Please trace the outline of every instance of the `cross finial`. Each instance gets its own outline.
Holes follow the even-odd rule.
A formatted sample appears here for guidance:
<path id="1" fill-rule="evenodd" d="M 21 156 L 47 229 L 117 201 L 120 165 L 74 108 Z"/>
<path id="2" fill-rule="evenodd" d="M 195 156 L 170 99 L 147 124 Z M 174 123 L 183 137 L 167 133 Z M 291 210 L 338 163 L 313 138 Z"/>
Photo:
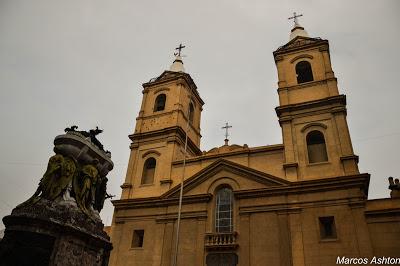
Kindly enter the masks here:
<path id="1" fill-rule="evenodd" d="M 178 47 L 174 49 L 179 51 L 173 54 L 176 56 L 181 56 L 181 50 L 187 46 L 182 45 L 182 43 L 180 43 Z"/>
<path id="2" fill-rule="evenodd" d="M 224 129 L 225 129 L 225 138 L 224 142 L 225 140 L 225 145 L 228 145 L 228 140 L 229 142 L 228 138 L 229 134 L 228 133 L 229 128 L 231 128 L 233 127 L 229 125 L 227 121 L 224 127 L 221 128 Z"/>
<path id="3" fill-rule="evenodd" d="M 294 26 L 297 26 L 298 24 L 297 18 L 303 16 L 303 14 L 297 15 L 296 12 L 293 12 L 293 16 L 288 18 L 289 20 L 293 19 L 294 23 Z"/>

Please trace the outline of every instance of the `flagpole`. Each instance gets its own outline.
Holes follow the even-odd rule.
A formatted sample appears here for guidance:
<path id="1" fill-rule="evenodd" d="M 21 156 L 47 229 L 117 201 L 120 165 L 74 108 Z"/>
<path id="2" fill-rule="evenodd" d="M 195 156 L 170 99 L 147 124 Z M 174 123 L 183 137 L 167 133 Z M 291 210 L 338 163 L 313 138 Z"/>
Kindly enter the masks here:
<path id="1" fill-rule="evenodd" d="M 188 110 L 187 122 L 185 134 L 185 144 L 184 148 L 183 167 L 182 174 L 180 184 L 179 205 L 178 210 L 177 225 L 176 234 L 175 249 L 173 261 L 173 266 L 177 266 L 178 251 L 179 241 L 180 229 L 181 211 L 182 207 L 183 191 L 183 185 L 185 173 L 186 164 L 187 146 L 188 139 L 189 123 L 190 107 Z"/>

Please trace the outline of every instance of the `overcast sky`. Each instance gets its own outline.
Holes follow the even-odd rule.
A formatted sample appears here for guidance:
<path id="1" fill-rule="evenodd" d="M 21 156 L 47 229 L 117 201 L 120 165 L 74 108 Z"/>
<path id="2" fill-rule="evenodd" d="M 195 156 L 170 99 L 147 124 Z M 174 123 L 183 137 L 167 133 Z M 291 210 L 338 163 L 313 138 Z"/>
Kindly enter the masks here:
<path id="1" fill-rule="evenodd" d="M 34 192 L 52 154 L 53 140 L 56 135 L 62 134 L 65 127 L 76 123 L 82 130 L 98 126 L 105 131 L 99 137 L 106 149 L 111 150 L 115 168 L 109 175 L 109 193 L 120 196 L 120 186 L 124 181 L 128 159 L 130 141 L 127 136 L 133 132 L 142 97 L 141 84 L 162 73 L 173 62 L 173 49 L 181 42 L 186 45 L 184 62 L 187 72 L 192 76 L 205 103 L 201 123 L 201 150 L 207 150 L 223 144 L 224 132 L 221 128 L 226 121 L 233 125 L 230 138 L 232 143 L 253 146 L 282 143 L 281 131 L 274 109 L 278 105 L 277 74 L 272 52 L 287 42 L 292 24 L 287 19 L 294 11 L 305 14 L 299 20 L 311 37 L 320 37 L 329 40 L 333 70 L 337 77 L 340 92 L 347 95 L 348 111 L 348 122 L 355 152 L 360 158 L 359 171 L 371 173 L 369 198 L 389 197 L 387 176 L 399 177 L 400 125 L 399 121 L 400 109 L 399 63 L 400 1 L 287 1 L 245 0 L 167 1 L 44 0 L 28 1 L 0 0 L 0 218 L 10 213 L 13 207 L 29 198 Z M 108 201 L 102 213 L 103 222 L 110 225 L 112 216 L 112 204 Z"/>

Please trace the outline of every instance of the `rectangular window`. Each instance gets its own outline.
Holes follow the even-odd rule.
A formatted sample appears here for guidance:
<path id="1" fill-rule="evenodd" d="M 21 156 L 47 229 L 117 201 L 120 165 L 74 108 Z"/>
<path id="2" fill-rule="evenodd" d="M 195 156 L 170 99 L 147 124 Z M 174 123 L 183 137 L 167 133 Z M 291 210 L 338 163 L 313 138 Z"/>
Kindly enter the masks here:
<path id="1" fill-rule="evenodd" d="M 336 239 L 337 237 L 334 218 L 333 216 L 328 216 L 326 217 L 319 217 L 320 235 L 322 240 L 323 239 Z"/>
<path id="2" fill-rule="evenodd" d="M 134 230 L 132 240 L 131 247 L 134 248 L 143 247 L 144 235 L 144 230 Z"/>

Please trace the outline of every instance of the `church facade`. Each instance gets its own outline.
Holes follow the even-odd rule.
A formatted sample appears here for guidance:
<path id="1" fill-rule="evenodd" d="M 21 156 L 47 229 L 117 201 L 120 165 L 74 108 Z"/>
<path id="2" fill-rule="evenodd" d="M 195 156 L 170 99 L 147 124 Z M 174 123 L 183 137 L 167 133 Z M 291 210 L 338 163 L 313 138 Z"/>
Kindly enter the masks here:
<path id="1" fill-rule="evenodd" d="M 191 76 L 185 71 L 179 54 L 170 69 L 143 85 L 143 98 L 134 133 L 130 135 L 130 155 L 126 178 L 123 184 L 121 198 L 112 202 L 115 208 L 110 234 L 113 247 L 109 265 L 146 265 L 169 266 L 174 264 L 180 185 L 183 177 L 183 194 L 177 262 L 179 266 L 204 265 L 238 265 L 242 266 L 275 265 L 336 265 L 338 258 L 364 258 L 371 260 L 374 256 L 399 257 L 400 237 L 400 200 L 397 190 L 393 190 L 391 199 L 367 200 L 370 174 L 358 172 L 358 156 L 354 153 L 346 119 L 346 96 L 340 94 L 331 64 L 328 40 L 311 38 L 296 21 L 289 42 L 273 52 L 278 72 L 278 88 L 279 106 L 275 108 L 282 131 L 283 144 L 253 147 L 226 144 L 207 151 L 200 151 L 200 126 L 203 101 Z"/>

